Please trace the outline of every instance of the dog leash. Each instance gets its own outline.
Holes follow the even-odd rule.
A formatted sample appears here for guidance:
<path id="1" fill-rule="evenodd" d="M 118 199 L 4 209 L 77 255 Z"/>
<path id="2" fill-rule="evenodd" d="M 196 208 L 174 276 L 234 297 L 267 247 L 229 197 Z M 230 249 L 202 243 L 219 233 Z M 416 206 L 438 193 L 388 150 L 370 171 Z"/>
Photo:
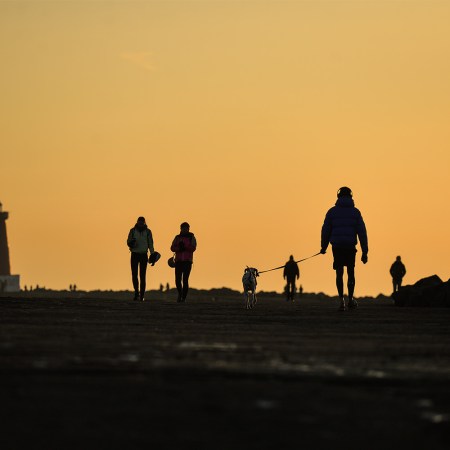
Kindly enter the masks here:
<path id="1" fill-rule="evenodd" d="M 319 252 L 311 256 L 301 259 L 297 261 L 295 261 L 295 263 L 299 263 L 307 260 L 317 256 L 321 254 L 321 252 Z M 284 268 L 286 266 L 284 265 L 278 267 L 258 272 L 260 274 L 267 272 L 268 272 Z"/>

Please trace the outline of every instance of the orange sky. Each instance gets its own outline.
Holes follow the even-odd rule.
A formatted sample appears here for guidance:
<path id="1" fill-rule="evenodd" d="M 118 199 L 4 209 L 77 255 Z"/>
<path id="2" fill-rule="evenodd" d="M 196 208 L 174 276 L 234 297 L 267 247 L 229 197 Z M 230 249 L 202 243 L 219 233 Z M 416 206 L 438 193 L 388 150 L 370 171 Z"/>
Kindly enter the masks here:
<path id="1" fill-rule="evenodd" d="M 75 282 L 80 289 L 131 289 L 126 234 L 139 215 L 144 215 L 154 234 L 156 248 L 167 260 L 170 244 L 182 221 L 189 221 L 199 243 L 190 283 L 196 288 L 227 287 L 239 289 L 243 268 L 248 264 L 263 270 L 283 264 L 292 252 L 297 260 L 320 250 L 320 230 L 326 211 L 334 204 L 337 187 L 349 185 L 365 220 L 369 237 L 369 264 L 356 264 L 356 295 L 390 293 L 391 283 L 388 270 L 397 255 L 401 255 L 407 268 L 406 284 L 435 273 L 446 281 L 450 275 L 449 209 L 450 129 L 450 2 L 433 1 L 317 1 L 311 2 L 220 1 L 66 2 L 0 2 L 0 153 L 0 200 L 11 216 L 7 223 L 12 271 L 21 275 L 22 285 L 38 284 L 59 290 Z M 330 252 L 300 265 L 304 291 L 336 293 Z M 162 261 L 147 273 L 151 289 L 174 279 L 172 270 Z M 283 284 L 280 271 L 261 275 L 259 288 L 281 291 Z"/>

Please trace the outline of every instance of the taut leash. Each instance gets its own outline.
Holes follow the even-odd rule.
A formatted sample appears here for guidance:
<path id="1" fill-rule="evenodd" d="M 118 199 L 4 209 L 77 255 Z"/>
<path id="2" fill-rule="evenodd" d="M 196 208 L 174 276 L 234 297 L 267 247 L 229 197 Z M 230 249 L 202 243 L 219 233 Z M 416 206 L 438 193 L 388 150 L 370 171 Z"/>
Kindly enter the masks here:
<path id="1" fill-rule="evenodd" d="M 284 265 L 274 268 L 257 272 L 260 274 L 284 268 L 285 267 L 285 263 Z M 297 261 L 295 261 L 295 263 L 299 263 L 307 260 L 317 256 L 321 254 L 321 252 L 319 252 L 311 256 L 301 259 Z"/>

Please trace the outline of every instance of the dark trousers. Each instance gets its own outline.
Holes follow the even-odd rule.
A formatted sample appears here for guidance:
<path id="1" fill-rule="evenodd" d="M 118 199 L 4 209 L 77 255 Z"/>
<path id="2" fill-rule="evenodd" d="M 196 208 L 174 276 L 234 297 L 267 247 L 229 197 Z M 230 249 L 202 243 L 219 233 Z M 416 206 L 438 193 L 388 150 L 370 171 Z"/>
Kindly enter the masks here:
<path id="1" fill-rule="evenodd" d="M 286 295 L 288 300 L 293 300 L 296 291 L 295 280 L 296 280 L 294 276 L 294 278 L 287 277 L 287 284 L 285 289 L 286 291 Z"/>
<path id="2" fill-rule="evenodd" d="M 188 282 L 192 266 L 192 261 L 179 261 L 175 263 L 175 281 L 177 290 L 182 299 L 186 299 L 188 293 L 189 287 L 189 282 Z"/>
<path id="3" fill-rule="evenodd" d="M 146 286 L 146 273 L 148 261 L 147 253 L 141 253 L 131 252 L 131 265 L 132 279 L 134 290 L 137 295 L 139 292 L 142 297 L 145 294 Z M 138 270 L 139 270 L 140 286 L 140 290 L 139 288 Z"/>
<path id="4" fill-rule="evenodd" d="M 402 278 L 393 278 L 393 292 L 397 292 L 401 287 L 402 283 Z"/>

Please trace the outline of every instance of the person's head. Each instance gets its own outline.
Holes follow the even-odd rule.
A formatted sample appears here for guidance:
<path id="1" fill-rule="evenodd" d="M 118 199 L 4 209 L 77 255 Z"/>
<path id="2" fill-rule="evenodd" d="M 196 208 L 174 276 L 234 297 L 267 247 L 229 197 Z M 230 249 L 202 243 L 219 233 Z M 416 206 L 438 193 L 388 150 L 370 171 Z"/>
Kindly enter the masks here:
<path id="1" fill-rule="evenodd" d="M 295 260 L 294 259 L 293 255 L 290 255 L 289 260 L 291 261 Z"/>
<path id="2" fill-rule="evenodd" d="M 146 222 L 144 217 L 141 216 L 137 218 L 136 226 L 138 229 L 142 229 L 146 227 Z"/>
<path id="3" fill-rule="evenodd" d="M 396 259 L 396 261 L 401 261 L 401 256 L 397 256 Z"/>
<path id="4" fill-rule="evenodd" d="M 351 189 L 349 187 L 343 186 L 345 187 L 341 187 L 337 192 L 337 196 L 338 198 L 345 197 L 349 197 L 351 198 L 353 194 L 352 193 Z"/>
<path id="5" fill-rule="evenodd" d="M 181 223 L 180 227 L 181 233 L 188 233 L 190 229 L 190 227 L 189 223 L 185 222 L 184 222 L 182 223 Z"/>

